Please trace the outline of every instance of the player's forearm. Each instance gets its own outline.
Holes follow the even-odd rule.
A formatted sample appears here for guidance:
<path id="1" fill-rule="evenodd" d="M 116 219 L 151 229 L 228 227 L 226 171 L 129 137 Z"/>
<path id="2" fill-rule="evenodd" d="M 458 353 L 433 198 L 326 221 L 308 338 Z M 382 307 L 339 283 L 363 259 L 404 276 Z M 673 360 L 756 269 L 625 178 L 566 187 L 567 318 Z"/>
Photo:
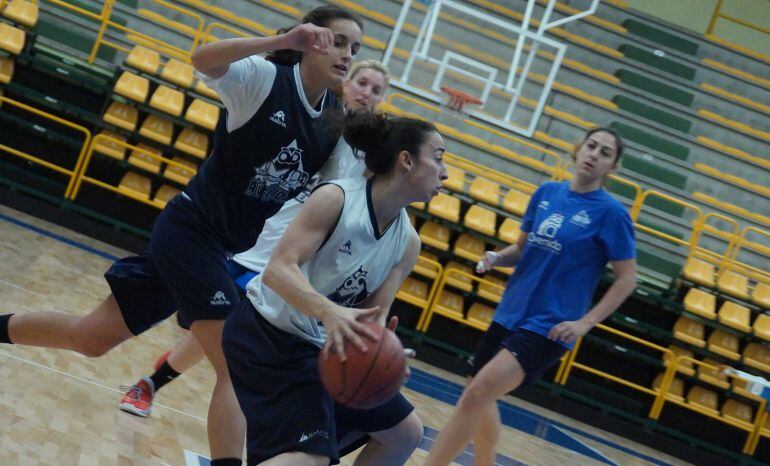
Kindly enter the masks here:
<path id="1" fill-rule="evenodd" d="M 631 295 L 636 287 L 635 276 L 617 278 L 611 286 L 600 300 L 582 319 L 592 327 L 604 320 L 619 308 L 622 303 Z"/>
<path id="2" fill-rule="evenodd" d="M 215 78 L 225 74 L 230 64 L 244 58 L 272 50 L 281 49 L 284 41 L 284 35 L 277 36 L 226 39 L 200 46 L 192 55 L 192 63 L 198 71 L 211 77 Z"/>
<path id="3" fill-rule="evenodd" d="M 517 244 L 512 244 L 499 251 L 500 257 L 494 264 L 495 267 L 512 267 L 516 265 L 518 261 L 521 256 L 521 250 Z"/>
<path id="4" fill-rule="evenodd" d="M 297 265 L 272 264 L 268 263 L 263 273 L 263 283 L 274 291 L 293 307 L 308 316 L 318 320 L 322 320 L 333 304 L 330 300 L 315 290 Z"/>

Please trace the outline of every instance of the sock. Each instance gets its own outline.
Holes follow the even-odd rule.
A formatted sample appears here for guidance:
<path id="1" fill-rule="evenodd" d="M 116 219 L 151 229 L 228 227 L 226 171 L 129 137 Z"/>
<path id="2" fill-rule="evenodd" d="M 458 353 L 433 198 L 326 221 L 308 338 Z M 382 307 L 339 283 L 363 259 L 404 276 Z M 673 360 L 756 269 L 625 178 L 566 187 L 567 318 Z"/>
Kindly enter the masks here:
<path id="1" fill-rule="evenodd" d="M 165 385 L 173 380 L 180 375 L 180 374 L 171 367 L 168 363 L 168 361 L 164 361 L 162 365 L 150 376 L 150 378 L 154 384 L 154 387 L 156 392 L 162 388 Z"/>
<path id="2" fill-rule="evenodd" d="M 242 460 L 238 458 L 220 458 L 211 460 L 210 465 L 213 466 L 242 466 Z"/>
<path id="3" fill-rule="evenodd" d="M 12 344 L 14 343 L 10 340 L 9 333 L 9 321 L 13 314 L 6 314 L 4 315 L 0 315 L 0 343 Z"/>

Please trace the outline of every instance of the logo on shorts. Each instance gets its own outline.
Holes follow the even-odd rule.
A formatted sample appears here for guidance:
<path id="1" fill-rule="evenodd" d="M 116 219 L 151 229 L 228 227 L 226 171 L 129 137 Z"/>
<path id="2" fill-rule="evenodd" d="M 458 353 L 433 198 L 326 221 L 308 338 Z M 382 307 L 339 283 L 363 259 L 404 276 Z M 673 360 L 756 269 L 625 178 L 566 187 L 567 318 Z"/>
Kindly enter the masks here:
<path id="1" fill-rule="evenodd" d="M 349 255 L 352 255 L 351 246 L 351 241 L 349 240 L 342 244 L 342 245 L 338 251 L 338 252 Z"/>
<path id="2" fill-rule="evenodd" d="M 210 300 L 210 304 L 213 306 L 227 306 L 231 305 L 225 294 L 221 291 L 217 291 Z"/>
<path id="3" fill-rule="evenodd" d="M 298 443 L 305 442 L 317 438 L 329 439 L 329 434 L 325 431 L 318 430 L 313 432 L 307 433 L 302 433 Z"/>
<path id="4" fill-rule="evenodd" d="M 269 118 L 270 121 L 285 128 L 286 128 L 285 118 L 286 116 L 284 112 L 280 110 L 278 111 L 277 111 L 271 116 Z"/>

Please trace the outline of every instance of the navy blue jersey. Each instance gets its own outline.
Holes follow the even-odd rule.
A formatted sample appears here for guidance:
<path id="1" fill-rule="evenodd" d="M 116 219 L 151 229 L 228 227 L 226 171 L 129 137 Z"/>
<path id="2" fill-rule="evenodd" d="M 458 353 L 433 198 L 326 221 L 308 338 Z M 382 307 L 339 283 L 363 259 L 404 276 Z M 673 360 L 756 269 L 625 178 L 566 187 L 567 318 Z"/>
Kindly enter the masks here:
<path id="1" fill-rule="evenodd" d="M 226 250 L 235 253 L 248 249 L 254 245 L 266 219 L 276 213 L 286 201 L 296 196 L 330 156 L 337 142 L 338 134 L 330 128 L 325 118 L 311 116 L 304 103 L 297 70 L 288 66 L 276 65 L 275 79 L 267 97 L 253 116 L 245 123 L 230 132 L 226 128 L 227 112 L 223 113 L 217 126 L 212 154 L 203 164 L 184 190 L 184 194 L 194 203 L 218 236 Z M 318 110 L 328 110 L 339 105 L 331 92 L 327 92 Z"/>

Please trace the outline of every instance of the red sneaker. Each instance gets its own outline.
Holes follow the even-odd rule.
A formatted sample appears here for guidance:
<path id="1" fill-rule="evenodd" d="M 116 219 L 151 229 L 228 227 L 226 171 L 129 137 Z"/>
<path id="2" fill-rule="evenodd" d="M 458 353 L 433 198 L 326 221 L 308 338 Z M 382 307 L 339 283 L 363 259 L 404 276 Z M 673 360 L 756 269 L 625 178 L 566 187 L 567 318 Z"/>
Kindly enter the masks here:
<path id="1" fill-rule="evenodd" d="M 154 396 L 154 390 L 152 381 L 148 377 L 144 376 L 134 386 L 121 388 L 128 388 L 128 392 L 123 397 L 120 403 L 119 408 L 123 411 L 142 417 L 147 417 L 150 415 Z"/>

